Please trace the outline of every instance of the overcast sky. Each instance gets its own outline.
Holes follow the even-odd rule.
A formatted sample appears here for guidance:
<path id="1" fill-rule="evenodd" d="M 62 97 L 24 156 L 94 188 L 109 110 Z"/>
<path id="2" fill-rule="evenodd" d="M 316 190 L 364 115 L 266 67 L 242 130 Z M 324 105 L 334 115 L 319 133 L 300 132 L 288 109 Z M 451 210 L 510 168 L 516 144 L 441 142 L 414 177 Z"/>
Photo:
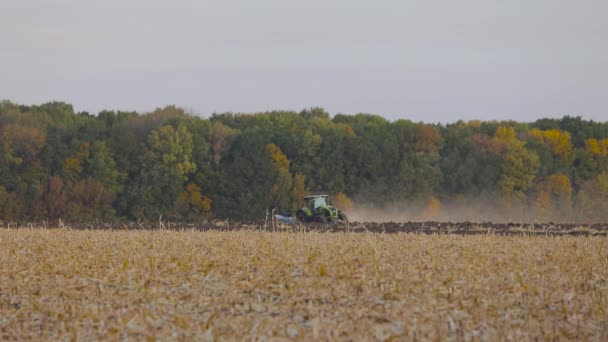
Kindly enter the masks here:
<path id="1" fill-rule="evenodd" d="M 28 105 L 59 99 L 74 104 L 76 110 L 97 113 L 101 108 L 144 111 L 174 103 L 204 116 L 217 112 L 253 112 L 274 109 L 300 109 L 319 105 L 332 113 L 375 113 L 391 119 L 405 118 L 430 122 L 478 119 L 511 119 L 531 121 L 539 117 L 560 117 L 567 114 L 608 121 L 608 0 L 452 0 L 440 1 L 374 0 L 163 0 L 3 0 L 0 4 L 0 97 Z"/>

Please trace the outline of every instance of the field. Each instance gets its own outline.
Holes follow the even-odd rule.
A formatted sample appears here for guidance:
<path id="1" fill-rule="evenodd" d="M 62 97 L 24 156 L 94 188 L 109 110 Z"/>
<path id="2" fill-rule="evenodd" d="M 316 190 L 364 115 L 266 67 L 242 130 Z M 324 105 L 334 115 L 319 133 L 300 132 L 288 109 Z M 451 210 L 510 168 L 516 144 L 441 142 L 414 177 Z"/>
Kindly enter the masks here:
<path id="1" fill-rule="evenodd" d="M 608 245 L 605 235 L 575 236 L 534 235 L 522 230 L 516 235 L 498 235 L 493 228 L 476 235 L 435 234 L 397 233 L 393 234 L 371 233 L 353 226 L 360 233 L 228 231 L 20 229 L 0 229 L 0 340 L 134 339 L 185 340 L 256 340 L 285 339 L 308 340 L 506 340 L 553 339 L 608 340 Z"/>

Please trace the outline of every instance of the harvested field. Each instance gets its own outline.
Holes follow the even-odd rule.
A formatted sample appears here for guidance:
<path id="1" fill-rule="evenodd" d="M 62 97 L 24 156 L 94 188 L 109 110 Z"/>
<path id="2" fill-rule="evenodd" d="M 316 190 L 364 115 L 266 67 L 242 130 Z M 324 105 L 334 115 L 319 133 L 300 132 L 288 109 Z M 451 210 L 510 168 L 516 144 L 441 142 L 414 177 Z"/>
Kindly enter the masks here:
<path id="1" fill-rule="evenodd" d="M 247 231 L 196 231 L 136 230 L 0 229 L 0 340 L 48 339 L 140 339 L 149 338 L 185 340 L 267 340 L 273 338 L 305 340 L 512 340 L 551 339 L 608 340 L 608 244 L 605 236 L 502 236 L 488 233 L 464 236 L 440 234 L 302 233 Z"/>

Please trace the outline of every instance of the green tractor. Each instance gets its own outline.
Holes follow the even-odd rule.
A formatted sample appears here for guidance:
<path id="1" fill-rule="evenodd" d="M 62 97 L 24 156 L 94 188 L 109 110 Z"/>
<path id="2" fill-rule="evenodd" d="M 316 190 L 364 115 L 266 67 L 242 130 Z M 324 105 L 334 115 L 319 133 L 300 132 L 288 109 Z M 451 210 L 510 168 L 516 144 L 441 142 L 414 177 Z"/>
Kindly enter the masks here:
<path id="1" fill-rule="evenodd" d="M 306 205 L 305 207 L 299 209 L 296 214 L 297 220 L 301 222 L 319 222 L 323 223 L 334 222 L 344 222 L 348 221 L 346 214 L 335 207 L 331 206 L 331 203 L 328 203 L 328 195 L 315 195 L 311 196 L 305 196 L 304 198 Z"/>

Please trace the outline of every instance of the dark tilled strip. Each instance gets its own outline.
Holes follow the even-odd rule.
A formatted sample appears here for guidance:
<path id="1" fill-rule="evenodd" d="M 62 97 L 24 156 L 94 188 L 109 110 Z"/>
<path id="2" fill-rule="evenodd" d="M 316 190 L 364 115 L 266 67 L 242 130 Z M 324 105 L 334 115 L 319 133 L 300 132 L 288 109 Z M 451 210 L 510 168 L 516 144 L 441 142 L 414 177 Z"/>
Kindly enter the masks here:
<path id="1" fill-rule="evenodd" d="M 124 223 L 114 223 L 102 222 L 54 224 L 14 222 L 0 222 L 0 228 L 34 228 L 38 229 L 50 227 L 55 228 L 67 228 L 81 230 L 156 230 L 160 229 L 169 230 L 226 231 L 248 230 L 265 231 L 286 231 L 349 232 L 396 233 L 447 234 L 467 235 L 484 234 L 509 235 L 544 235 L 555 236 L 560 235 L 583 236 L 599 235 L 604 236 L 608 235 L 608 224 L 543 223 L 545 224 L 474 222 L 353 222 L 347 225 L 343 224 L 322 224 L 316 223 L 292 225 L 274 225 L 270 223 L 258 222 L 243 223 L 226 221 L 211 221 L 200 223 L 174 223 L 164 222 L 162 226 L 157 222 L 153 223 L 132 222 Z"/>

